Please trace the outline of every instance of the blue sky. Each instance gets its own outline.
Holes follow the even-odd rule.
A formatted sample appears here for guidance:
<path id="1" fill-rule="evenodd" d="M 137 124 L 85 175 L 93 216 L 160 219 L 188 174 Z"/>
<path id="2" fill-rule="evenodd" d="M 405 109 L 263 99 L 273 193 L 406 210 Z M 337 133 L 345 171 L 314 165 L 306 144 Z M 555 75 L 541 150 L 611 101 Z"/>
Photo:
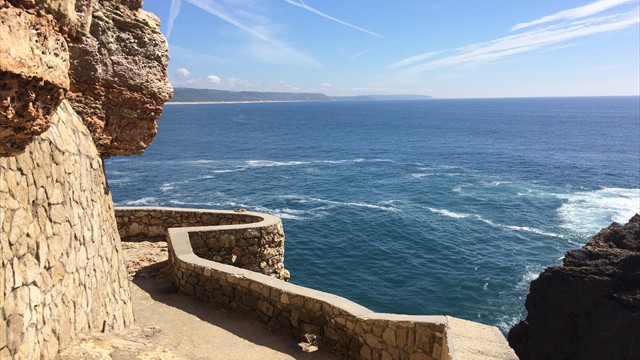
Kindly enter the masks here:
<path id="1" fill-rule="evenodd" d="M 369 1 L 361 0 L 320 1 L 316 0 L 147 0 L 143 8 L 156 14 L 162 21 L 162 31 L 168 39 L 171 55 L 170 80 L 174 86 L 236 90 L 319 92 L 331 95 L 386 94 L 422 94 L 442 98 L 632 95 L 640 95 L 640 0 L 556 1 L 548 0 L 530 1 L 496 0 L 474 1 L 440 0 Z"/>

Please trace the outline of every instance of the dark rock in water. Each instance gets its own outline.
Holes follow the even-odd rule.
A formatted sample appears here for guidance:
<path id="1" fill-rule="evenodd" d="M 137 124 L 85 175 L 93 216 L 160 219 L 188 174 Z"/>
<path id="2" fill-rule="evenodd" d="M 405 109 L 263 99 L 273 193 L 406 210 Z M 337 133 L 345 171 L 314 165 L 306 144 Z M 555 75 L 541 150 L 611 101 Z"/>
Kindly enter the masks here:
<path id="1" fill-rule="evenodd" d="M 521 359 L 640 359 L 640 214 L 635 214 L 625 226 L 614 223 L 599 232 L 581 249 L 567 251 L 563 266 L 548 267 L 531 285 L 525 305 L 528 311 L 527 318 L 514 326 L 509 333 L 507 341 Z"/>

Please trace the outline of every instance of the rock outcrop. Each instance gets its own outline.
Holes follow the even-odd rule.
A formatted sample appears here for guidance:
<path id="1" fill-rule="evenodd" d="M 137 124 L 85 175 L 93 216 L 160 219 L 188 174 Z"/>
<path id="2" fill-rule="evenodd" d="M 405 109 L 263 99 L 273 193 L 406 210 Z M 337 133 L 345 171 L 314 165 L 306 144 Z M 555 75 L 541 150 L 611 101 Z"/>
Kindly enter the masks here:
<path id="1" fill-rule="evenodd" d="M 167 81 L 168 77 L 166 70 L 169 60 L 167 43 L 159 30 L 160 22 L 154 15 L 140 10 L 141 1 L 96 1 L 93 5 L 93 15 L 90 25 L 89 35 L 70 43 L 70 66 L 71 88 L 68 97 L 91 131 L 95 142 L 103 158 L 115 155 L 125 155 L 140 154 L 151 142 L 157 132 L 156 119 L 160 117 L 164 103 L 172 96 L 172 88 Z"/>
<path id="2" fill-rule="evenodd" d="M 157 17 L 140 9 L 142 2 L 138 0 L 111 0 L 107 1 L 87 0 L 0 0 L 0 156 L 11 156 L 21 153 L 34 137 L 49 129 L 51 116 L 63 99 L 67 98 L 88 127 L 103 158 L 115 155 L 141 154 L 151 142 L 157 131 L 156 119 L 161 116 L 163 104 L 172 96 L 172 88 L 168 81 L 168 45 L 159 30 L 160 23 Z"/>
<path id="3" fill-rule="evenodd" d="M 626 225 L 613 224 L 597 233 L 582 249 L 566 252 L 563 265 L 548 268 L 531 284 L 525 305 L 528 311 L 528 317 L 513 327 L 508 336 L 509 343 L 521 360 L 538 359 L 640 359 L 640 215 L 636 214 Z"/>
<path id="4" fill-rule="evenodd" d="M 22 153 L 34 137 L 49 129 L 51 116 L 63 99 L 70 83 L 68 73 L 69 61 L 67 45 L 62 35 L 58 30 L 58 25 L 51 16 L 43 12 L 29 11 L 11 6 L 7 1 L 0 0 L 0 156 L 10 156 Z"/>
<path id="5" fill-rule="evenodd" d="M 160 116 L 163 102 L 172 94 L 167 75 L 168 47 L 160 32 L 157 18 L 141 10 L 141 0 L 0 0 L 0 359 L 52 359 L 80 333 L 121 329 L 133 321 L 130 295 L 113 206 L 101 159 L 116 154 L 136 154 L 143 151 L 156 133 L 155 120 Z"/>

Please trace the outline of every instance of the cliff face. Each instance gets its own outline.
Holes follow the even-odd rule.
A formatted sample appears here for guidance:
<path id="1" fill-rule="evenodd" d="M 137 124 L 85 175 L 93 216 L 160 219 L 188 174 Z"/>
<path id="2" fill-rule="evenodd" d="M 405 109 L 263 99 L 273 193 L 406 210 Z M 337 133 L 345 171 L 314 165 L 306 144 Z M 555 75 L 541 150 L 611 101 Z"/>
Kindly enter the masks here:
<path id="1" fill-rule="evenodd" d="M 0 359 L 50 359 L 80 333 L 124 328 L 133 321 L 127 277 L 124 266 L 111 195 L 108 190 L 101 158 L 116 154 L 137 154 L 149 144 L 155 133 L 155 119 L 160 116 L 162 104 L 171 94 L 166 71 L 168 52 L 166 43 L 159 32 L 157 18 L 140 10 L 141 1 L 131 0 L 0 0 Z"/>
<path id="2" fill-rule="evenodd" d="M 98 1 L 93 4 L 93 15 L 88 36 L 84 36 L 79 41 L 70 43 L 70 71 L 71 85 L 68 97 L 74 108 L 81 116 L 92 133 L 96 145 L 102 156 L 140 154 L 151 142 L 157 131 L 156 119 L 160 117 L 164 103 L 172 96 L 172 87 L 168 84 L 166 70 L 169 59 L 166 41 L 159 31 L 160 22 L 154 15 L 139 10 L 142 1 Z"/>
<path id="3" fill-rule="evenodd" d="M 548 267 L 532 284 L 525 305 L 528 311 L 527 318 L 512 328 L 508 337 L 509 342 L 521 359 L 631 359 L 640 357 L 640 279 L 640 215 L 636 214 L 626 225 L 613 224 L 599 232 L 581 249 L 566 252 L 563 266 Z"/>
<path id="4" fill-rule="evenodd" d="M 11 156 L 22 152 L 34 137 L 49 129 L 51 116 L 64 97 L 69 85 L 68 67 L 69 61 L 67 45 L 53 18 L 44 14 L 13 7 L 4 0 L 0 0 L 0 156 Z"/>
<path id="5" fill-rule="evenodd" d="M 157 131 L 155 120 L 161 116 L 163 103 L 173 96 L 166 69 L 169 60 L 167 43 L 159 31 L 159 20 L 154 15 L 140 10 L 141 1 L 131 0 L 50 0 L 0 0 L 0 156 L 11 156 L 21 153 L 34 137 L 46 131 L 50 125 L 50 117 L 63 99 L 68 98 L 89 129 L 102 156 L 140 154 L 151 142 Z"/>
<path id="6" fill-rule="evenodd" d="M 51 118 L 51 127 L 17 156 L 0 158 L 0 222 L 2 229 L 0 235 L 2 270 L 0 281 L 0 359 L 33 359 L 37 358 L 52 359 L 60 348 L 64 348 L 79 333 L 123 328 L 133 321 L 129 290 L 111 196 L 105 193 L 106 183 L 100 158 L 87 128 L 65 100 Z"/>

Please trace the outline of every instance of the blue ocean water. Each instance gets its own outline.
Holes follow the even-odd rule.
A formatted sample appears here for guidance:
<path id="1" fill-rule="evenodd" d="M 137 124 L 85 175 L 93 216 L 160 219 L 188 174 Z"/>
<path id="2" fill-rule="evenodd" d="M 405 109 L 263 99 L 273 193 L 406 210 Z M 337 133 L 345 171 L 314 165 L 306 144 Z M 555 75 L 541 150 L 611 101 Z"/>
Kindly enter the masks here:
<path id="1" fill-rule="evenodd" d="M 379 312 L 415 314 L 447 314 L 498 326 L 504 331 L 525 315 L 524 302 L 530 281 L 549 265 L 560 264 L 564 252 L 584 244 L 590 236 L 613 221 L 625 222 L 640 209 L 640 99 L 636 97 L 570 98 L 351 102 L 313 102 L 166 106 L 156 139 L 143 156 L 113 158 L 106 162 L 107 172 L 116 205 L 151 205 L 223 209 L 241 208 L 278 215 L 283 219 L 286 236 L 285 266 L 292 272 L 291 282 L 340 295 Z"/>

